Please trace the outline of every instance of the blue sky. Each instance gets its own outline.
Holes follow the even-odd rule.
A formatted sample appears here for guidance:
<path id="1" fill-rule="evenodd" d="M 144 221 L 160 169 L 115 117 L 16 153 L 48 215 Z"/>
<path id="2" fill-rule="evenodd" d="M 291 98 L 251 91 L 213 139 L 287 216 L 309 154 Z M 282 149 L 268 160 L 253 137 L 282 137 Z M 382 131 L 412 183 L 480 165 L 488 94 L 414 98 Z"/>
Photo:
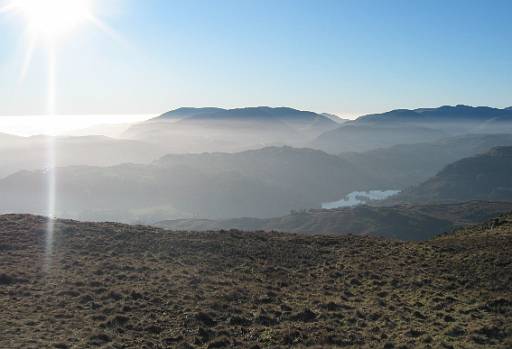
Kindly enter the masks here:
<path id="1" fill-rule="evenodd" d="M 111 26 L 124 40 L 120 42 L 91 26 L 85 25 L 60 44 L 57 53 L 57 112 L 65 114 L 136 114 L 159 113 L 178 106 L 213 106 L 232 107 L 262 105 L 288 106 L 321 112 L 355 115 L 398 108 L 408 108 L 454 104 L 489 105 L 503 107 L 512 105 L 512 1 L 416 1 L 269 0 L 97 0 L 96 15 Z M 26 76 L 21 82 L 19 76 L 25 46 L 22 21 L 9 15 L 0 15 L 0 115 L 43 114 L 46 107 L 47 59 L 44 47 L 37 48 Z"/>

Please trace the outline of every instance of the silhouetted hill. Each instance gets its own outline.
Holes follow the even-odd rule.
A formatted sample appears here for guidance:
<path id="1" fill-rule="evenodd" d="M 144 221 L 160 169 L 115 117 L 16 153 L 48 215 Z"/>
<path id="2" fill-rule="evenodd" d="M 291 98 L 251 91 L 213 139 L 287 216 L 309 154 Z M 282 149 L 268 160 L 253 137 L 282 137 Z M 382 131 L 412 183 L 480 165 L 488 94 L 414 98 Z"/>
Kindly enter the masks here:
<path id="1" fill-rule="evenodd" d="M 385 201 L 392 202 L 448 202 L 474 200 L 507 201 L 512 201 L 512 147 L 496 147 L 486 153 L 460 160 L 446 167 L 435 176 L 421 184 L 406 190 L 400 194 Z"/>
<path id="2" fill-rule="evenodd" d="M 353 190 L 365 190 L 364 183 L 371 182 L 364 173 L 359 173 L 348 161 L 316 150 L 272 147 L 264 149 L 233 154 L 217 153 L 179 155 L 168 155 L 149 165 L 126 164 L 108 167 L 81 166 L 57 168 L 57 178 L 58 216 L 99 220 L 112 220 L 133 221 L 139 219 L 150 222 L 171 217 L 186 217 L 197 216 L 221 218 L 244 216 L 268 217 L 286 214 L 289 210 L 320 207 L 321 203 L 338 200 Z M 48 172 L 40 170 L 19 172 L 0 181 L 0 212 L 46 213 Z"/>
<path id="3" fill-rule="evenodd" d="M 166 113 L 159 117 L 134 125 L 123 134 L 127 138 L 143 140 L 166 146 L 169 152 L 178 153 L 183 153 L 211 151 L 238 151 L 272 145 L 302 145 L 327 130 L 335 128 L 339 124 L 325 116 L 311 112 L 282 107 L 278 108 L 262 107 L 252 107 L 248 108 L 227 109 L 215 108 L 182 108 Z"/>
<path id="4" fill-rule="evenodd" d="M 476 107 L 461 105 L 455 106 L 444 106 L 437 108 L 422 108 L 413 110 L 401 109 L 379 114 L 366 115 L 359 118 L 353 123 L 358 124 L 400 123 L 409 123 L 418 125 L 434 125 L 438 123 L 445 124 L 451 124 L 456 122 L 460 123 L 460 127 L 463 128 L 467 122 L 479 124 L 497 120 L 512 122 L 512 112 L 508 109 L 502 109 L 483 106 Z"/>
<path id="5" fill-rule="evenodd" d="M 329 153 L 338 154 L 344 152 L 362 152 L 380 148 L 384 148 L 399 144 L 411 144 L 415 143 L 436 141 L 447 136 L 445 132 L 441 130 L 437 130 L 425 127 L 421 127 L 404 125 L 395 126 L 391 125 L 361 125 L 351 122 L 347 122 L 335 129 L 324 132 L 309 144 L 312 148 L 323 150 Z"/>
<path id="6" fill-rule="evenodd" d="M 343 153 L 339 156 L 358 168 L 363 173 L 376 173 L 380 174 L 371 179 L 376 181 L 368 184 L 369 187 L 385 189 L 387 188 L 402 189 L 425 181 L 436 174 L 449 164 L 463 158 L 479 154 L 497 146 L 512 146 L 512 134 L 495 134 L 491 135 L 466 135 L 446 138 L 435 142 L 400 145 L 364 152 Z"/>
<path id="7" fill-rule="evenodd" d="M 291 234 L 226 232 L 220 233 L 171 232 L 156 228 L 108 223 L 87 223 L 65 220 L 54 221 L 54 244 L 50 253 L 45 238 L 48 221 L 41 217 L 18 215 L 0 216 L 0 306 L 2 310 L 0 348 L 80 348 L 101 347 L 124 348 L 288 348 L 292 347 L 331 348 L 416 348 L 425 346 L 435 348 L 511 348 L 512 342 L 512 216 L 504 216 L 481 226 L 472 227 L 428 241 L 419 243 L 353 236 L 300 236 Z"/>
<path id="8" fill-rule="evenodd" d="M 347 208 L 314 210 L 295 212 L 286 216 L 267 219 L 249 218 L 241 218 L 222 220 L 194 219 L 187 219 L 169 220 L 156 223 L 155 226 L 168 229 L 182 231 L 186 230 L 205 231 L 225 230 L 234 229 L 246 231 L 277 231 L 307 234 L 344 235 L 348 234 L 380 236 L 405 240 L 424 240 L 429 239 L 439 234 L 450 231 L 459 226 L 482 223 L 502 213 L 512 212 L 512 203 L 475 202 L 459 203 L 461 204 L 398 206 L 384 207 L 359 206 L 352 208 Z"/>
<path id="9" fill-rule="evenodd" d="M 101 136 L 62 137 L 53 137 L 53 146 L 57 166 L 72 166 L 79 165 L 102 166 L 109 166 L 127 162 L 148 163 L 165 154 L 162 148 L 150 143 L 138 141 L 110 138 Z M 0 135 L 0 179 L 21 170 L 33 170 L 48 168 L 48 145 L 51 139 L 46 136 L 21 137 L 6 135 Z"/>
<path id="10" fill-rule="evenodd" d="M 367 115 L 346 123 L 334 130 L 328 131 L 318 137 L 311 143 L 312 147 L 332 153 L 338 153 L 350 151 L 363 151 L 392 146 L 399 144 L 408 144 L 434 141 L 444 137 L 467 134 L 487 134 L 512 133 L 512 110 L 487 107 L 458 106 L 445 106 L 437 108 L 424 108 L 412 110 L 400 109 L 378 114 Z"/>
<path id="11" fill-rule="evenodd" d="M 161 219 L 194 217 L 225 218 L 250 216 L 261 217 L 281 216 L 292 210 L 319 208 L 322 203 L 336 201 L 353 191 L 403 189 L 426 180 L 451 162 L 499 144 L 512 144 L 512 135 L 475 135 L 451 138 L 439 142 L 399 146 L 362 153 L 342 154 L 338 157 L 316 150 L 285 147 L 272 147 L 238 153 L 171 154 L 151 163 L 114 165 L 124 162 L 146 161 L 162 149 L 136 141 L 114 140 L 104 137 L 78 137 L 58 138 L 56 143 L 58 166 L 57 175 L 59 216 L 95 220 L 110 220 L 154 222 Z M 4 199 L 0 204 L 0 212 L 21 212 L 42 214 L 46 212 L 48 176 L 47 170 L 46 137 L 32 137 L 28 148 L 2 149 L 4 160 L 0 168 L 6 174 L 25 168 L 30 170 L 14 174 L 0 181 L 0 194 Z M 77 166 L 82 163 L 109 167 Z M 486 197 L 476 197 L 471 199 L 493 200 Z"/>
<path id="12" fill-rule="evenodd" d="M 226 109 L 211 107 L 200 108 L 186 107 L 182 107 L 177 109 L 167 112 L 155 118 L 151 119 L 152 120 L 168 119 L 179 120 L 189 117 L 197 115 L 214 113 L 223 111 Z"/>

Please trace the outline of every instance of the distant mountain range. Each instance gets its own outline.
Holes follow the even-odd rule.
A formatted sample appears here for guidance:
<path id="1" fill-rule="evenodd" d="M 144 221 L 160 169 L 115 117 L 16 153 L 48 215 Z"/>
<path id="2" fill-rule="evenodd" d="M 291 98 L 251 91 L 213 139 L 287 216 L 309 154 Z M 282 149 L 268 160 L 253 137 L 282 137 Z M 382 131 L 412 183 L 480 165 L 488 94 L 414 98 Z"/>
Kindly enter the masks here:
<path id="1" fill-rule="evenodd" d="M 247 216 L 259 218 L 281 216 L 292 210 L 319 208 L 325 202 L 338 201 L 351 192 L 373 190 L 404 190 L 400 195 L 386 200 L 382 204 L 436 202 L 454 202 L 470 200 L 512 200 L 509 181 L 511 161 L 505 156 L 506 148 L 499 148 L 490 153 L 456 163 L 443 170 L 449 164 L 499 146 L 512 147 L 512 132 L 507 132 L 511 108 L 500 108 L 457 106 L 396 111 L 362 117 L 353 121 L 333 121 L 331 116 L 285 108 L 260 107 L 233 109 L 209 108 L 179 108 L 148 121 L 133 125 L 125 135 L 136 139 L 114 139 L 101 136 L 53 137 L 57 172 L 58 215 L 65 217 L 93 220 L 110 220 L 151 222 L 171 218 L 201 217 L 218 219 Z M 48 174 L 48 136 L 21 137 L 0 134 L 0 212 L 46 213 Z M 471 132 L 495 130 L 484 125 L 501 125 L 502 134 L 476 134 Z M 307 145 L 325 150 L 284 146 L 265 146 L 275 144 Z M 460 130 L 451 130 L 452 125 L 459 125 Z M 207 148 L 208 153 L 193 153 Z M 466 164 L 480 163 L 472 167 Z"/>
<path id="2" fill-rule="evenodd" d="M 487 107 L 458 106 L 445 106 L 437 108 L 424 108 L 412 110 L 400 109 L 378 114 L 367 115 L 345 123 L 333 130 L 327 131 L 310 143 L 311 147 L 323 150 L 332 153 L 337 153 L 349 151 L 363 151 L 392 146 L 398 144 L 409 144 L 435 141 L 446 137 L 467 134 L 481 134 L 512 133 L 512 110 L 508 108 L 502 109 Z"/>
<path id="3" fill-rule="evenodd" d="M 368 186 L 375 189 L 380 188 L 391 188 L 400 189 L 419 184 L 434 176 L 446 166 L 458 160 L 485 152 L 494 147 L 501 146 L 512 146 L 512 134 L 494 134 L 492 135 L 467 135 L 450 137 L 432 142 L 400 145 L 363 152 L 341 153 L 340 157 L 355 166 L 363 173 L 376 173 L 380 175 L 372 178 L 375 182 L 369 184 Z"/>
<path id="4" fill-rule="evenodd" d="M 509 108 L 502 109 L 483 106 L 476 107 L 464 105 L 459 105 L 455 106 L 444 106 L 437 108 L 421 108 L 412 110 L 406 109 L 399 109 L 379 114 L 366 115 L 357 119 L 354 123 L 359 124 L 388 124 L 392 123 L 401 124 L 405 123 L 430 127 L 438 123 L 445 125 L 455 124 L 451 126 L 461 129 L 465 127 L 467 123 L 483 126 L 488 123 L 508 123 L 512 122 L 512 110 Z"/>
<path id="5" fill-rule="evenodd" d="M 211 151 L 238 151 L 274 145 L 288 145 L 299 146 L 314 138 L 324 132 L 338 127 L 339 123 L 324 115 L 290 108 L 251 107 L 233 109 L 211 108 L 179 108 L 147 121 L 133 125 L 122 136 L 126 138 L 146 141 L 166 146 L 169 152 L 178 153 L 183 153 Z"/>
<path id="6" fill-rule="evenodd" d="M 289 108 L 254 107 L 231 109 L 225 109 L 212 107 L 202 108 L 179 108 L 147 121 L 136 124 L 123 133 L 123 137 L 155 143 L 165 146 L 168 152 L 181 153 L 212 151 L 225 151 L 229 152 L 260 148 L 265 146 L 284 145 L 316 148 L 333 154 L 351 151 L 359 152 L 388 147 L 399 144 L 410 144 L 424 142 L 432 142 L 451 136 L 470 134 L 512 133 L 512 110 L 508 108 L 474 107 L 462 105 L 435 108 L 399 109 L 379 114 L 366 115 L 354 120 L 341 119 L 331 114 L 321 114 Z"/>
<path id="7" fill-rule="evenodd" d="M 319 149 L 329 153 L 354 152 L 361 152 L 378 149 L 400 144 L 410 144 L 424 142 L 433 142 L 447 137 L 449 135 L 442 130 L 416 126 L 412 125 L 388 125 L 384 126 L 376 125 L 361 125 L 354 122 L 346 122 L 336 129 L 327 131 L 323 133 L 307 145 L 313 148 Z"/>
<path id="8" fill-rule="evenodd" d="M 439 142 L 397 146 L 363 153 L 345 153 L 338 156 L 307 148 L 273 147 L 235 153 L 169 154 L 149 164 L 121 164 L 107 167 L 91 166 L 66 166 L 57 168 L 57 192 L 60 216 L 69 218 L 150 222 L 170 218 L 199 217 L 214 218 L 282 216 L 292 210 L 319 208 L 322 203 L 336 201 L 355 191 L 398 189 L 406 191 L 383 202 L 387 204 L 413 203 L 445 201 L 452 202 L 471 200 L 512 200 L 509 183 L 512 162 L 506 157 L 491 156 L 491 161 L 482 162 L 480 170 L 477 165 L 461 170 L 458 177 L 442 168 L 452 162 L 481 152 L 499 144 L 512 144 L 512 135 L 474 135 L 449 138 Z M 46 210 L 48 174 L 44 169 L 45 156 L 39 151 L 37 155 L 43 170 L 21 171 L 0 180 L 0 212 L 22 212 L 44 214 Z M 110 160 L 124 150 L 128 154 L 119 156 L 135 157 L 138 153 L 130 153 L 132 144 L 123 147 L 105 138 L 105 145 L 93 147 L 80 158 L 71 158 L 72 153 L 80 154 L 77 149 L 87 149 L 83 139 L 71 139 L 78 142 L 75 149 L 72 141 L 57 143 L 60 156 L 68 154 L 69 158 L 59 158 L 59 163 L 66 161 L 95 161 Z M 499 176 L 495 176 L 498 168 L 493 164 L 496 158 L 501 165 Z M 472 183 L 470 178 L 485 178 L 484 183 Z M 98 158 L 88 160 L 87 154 L 99 154 Z M 504 148 L 499 148 L 493 151 L 502 154 Z M 406 188 L 427 181 L 416 188 Z M 456 184 L 449 184 L 454 177 Z"/>
<path id="9" fill-rule="evenodd" d="M 398 195 L 386 201 L 391 203 L 396 202 L 424 203 L 429 202 L 449 202 L 473 200 L 508 201 L 512 201 L 512 147 L 496 147 L 483 154 L 463 159 L 447 166 L 435 176 L 421 184 L 410 188 Z"/>
<path id="10" fill-rule="evenodd" d="M 140 218 L 146 221 L 154 221 L 172 217 L 187 217 L 196 216 L 221 218 L 243 216 L 269 217 L 285 214 L 290 210 L 317 207 L 323 202 L 338 200 L 353 190 L 363 190 L 365 183 L 370 181 L 365 173 L 360 172 L 343 159 L 313 149 L 296 149 L 288 147 L 272 147 L 232 154 L 224 153 L 215 153 L 180 155 L 168 155 L 148 165 L 127 164 L 107 167 L 83 166 L 62 167 L 57 169 L 58 216 L 63 217 L 103 220 L 135 221 Z M 44 170 L 19 172 L 0 181 L 0 212 L 19 212 L 46 213 L 48 173 Z"/>
<path id="11" fill-rule="evenodd" d="M 176 231 L 212 231 L 233 229 L 247 231 L 277 231 L 307 234 L 340 235 L 352 234 L 357 235 L 370 235 L 407 240 L 425 240 L 442 233 L 450 231 L 457 227 L 474 224 L 482 223 L 503 213 L 512 212 L 512 203 L 499 203 L 474 201 L 460 204 L 428 205 L 403 205 L 388 207 L 379 207 L 363 206 L 326 210 L 312 210 L 292 213 L 286 216 L 266 219 L 250 218 L 242 218 L 222 220 L 192 219 L 166 220 L 155 224 L 155 226 Z"/>

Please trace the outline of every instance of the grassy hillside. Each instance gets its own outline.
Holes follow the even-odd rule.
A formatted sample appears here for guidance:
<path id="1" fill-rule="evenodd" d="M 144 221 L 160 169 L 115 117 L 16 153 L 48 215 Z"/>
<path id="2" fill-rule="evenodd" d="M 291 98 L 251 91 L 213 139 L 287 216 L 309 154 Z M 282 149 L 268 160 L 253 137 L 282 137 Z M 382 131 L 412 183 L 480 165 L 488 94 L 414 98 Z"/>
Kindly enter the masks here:
<path id="1" fill-rule="evenodd" d="M 380 236 L 405 240 L 425 240 L 463 225 L 481 223 L 499 214 L 512 211 L 512 203 L 500 202 L 488 202 L 475 201 L 471 202 L 439 205 L 400 205 L 389 207 L 358 206 L 353 208 L 321 209 L 295 212 L 285 216 L 267 219 L 247 218 L 241 218 L 221 220 L 195 219 L 188 219 L 168 220 L 156 223 L 155 226 L 175 230 L 208 231 L 226 229 L 237 229 L 247 231 L 263 230 L 268 231 L 283 231 L 297 233 L 312 234 L 343 235 L 347 234 Z"/>
<path id="2" fill-rule="evenodd" d="M 45 258 L 44 218 L 24 215 L 0 216 L 0 306 L 2 310 L 0 348 L 52 347 L 57 348 L 215 348 L 362 347 L 385 348 L 511 348 L 512 341 L 512 216 L 505 216 L 484 226 L 468 229 L 423 243 L 408 243 L 375 238 L 350 236 L 336 237 L 316 236 L 312 237 L 271 233 L 172 233 L 155 228 L 107 223 L 56 222 L 55 243 L 52 258 Z M 45 273 L 45 262 L 50 263 L 49 271 Z"/>

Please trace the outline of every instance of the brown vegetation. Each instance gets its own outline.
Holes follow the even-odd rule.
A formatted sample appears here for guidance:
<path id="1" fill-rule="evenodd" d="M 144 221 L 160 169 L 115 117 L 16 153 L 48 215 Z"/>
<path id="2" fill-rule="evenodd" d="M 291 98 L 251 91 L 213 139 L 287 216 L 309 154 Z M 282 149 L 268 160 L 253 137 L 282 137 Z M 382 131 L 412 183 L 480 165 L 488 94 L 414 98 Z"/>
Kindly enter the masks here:
<path id="1" fill-rule="evenodd" d="M 151 227 L 104 223 L 56 222 L 53 255 L 45 259 L 45 218 L 26 215 L 0 216 L 0 347 L 5 348 L 228 348 L 324 347 L 427 348 L 511 348 L 512 342 L 512 216 L 503 217 L 484 226 L 464 230 L 423 243 L 402 242 L 368 237 L 344 236 L 336 237 L 228 231 L 215 233 L 174 233 Z"/>

